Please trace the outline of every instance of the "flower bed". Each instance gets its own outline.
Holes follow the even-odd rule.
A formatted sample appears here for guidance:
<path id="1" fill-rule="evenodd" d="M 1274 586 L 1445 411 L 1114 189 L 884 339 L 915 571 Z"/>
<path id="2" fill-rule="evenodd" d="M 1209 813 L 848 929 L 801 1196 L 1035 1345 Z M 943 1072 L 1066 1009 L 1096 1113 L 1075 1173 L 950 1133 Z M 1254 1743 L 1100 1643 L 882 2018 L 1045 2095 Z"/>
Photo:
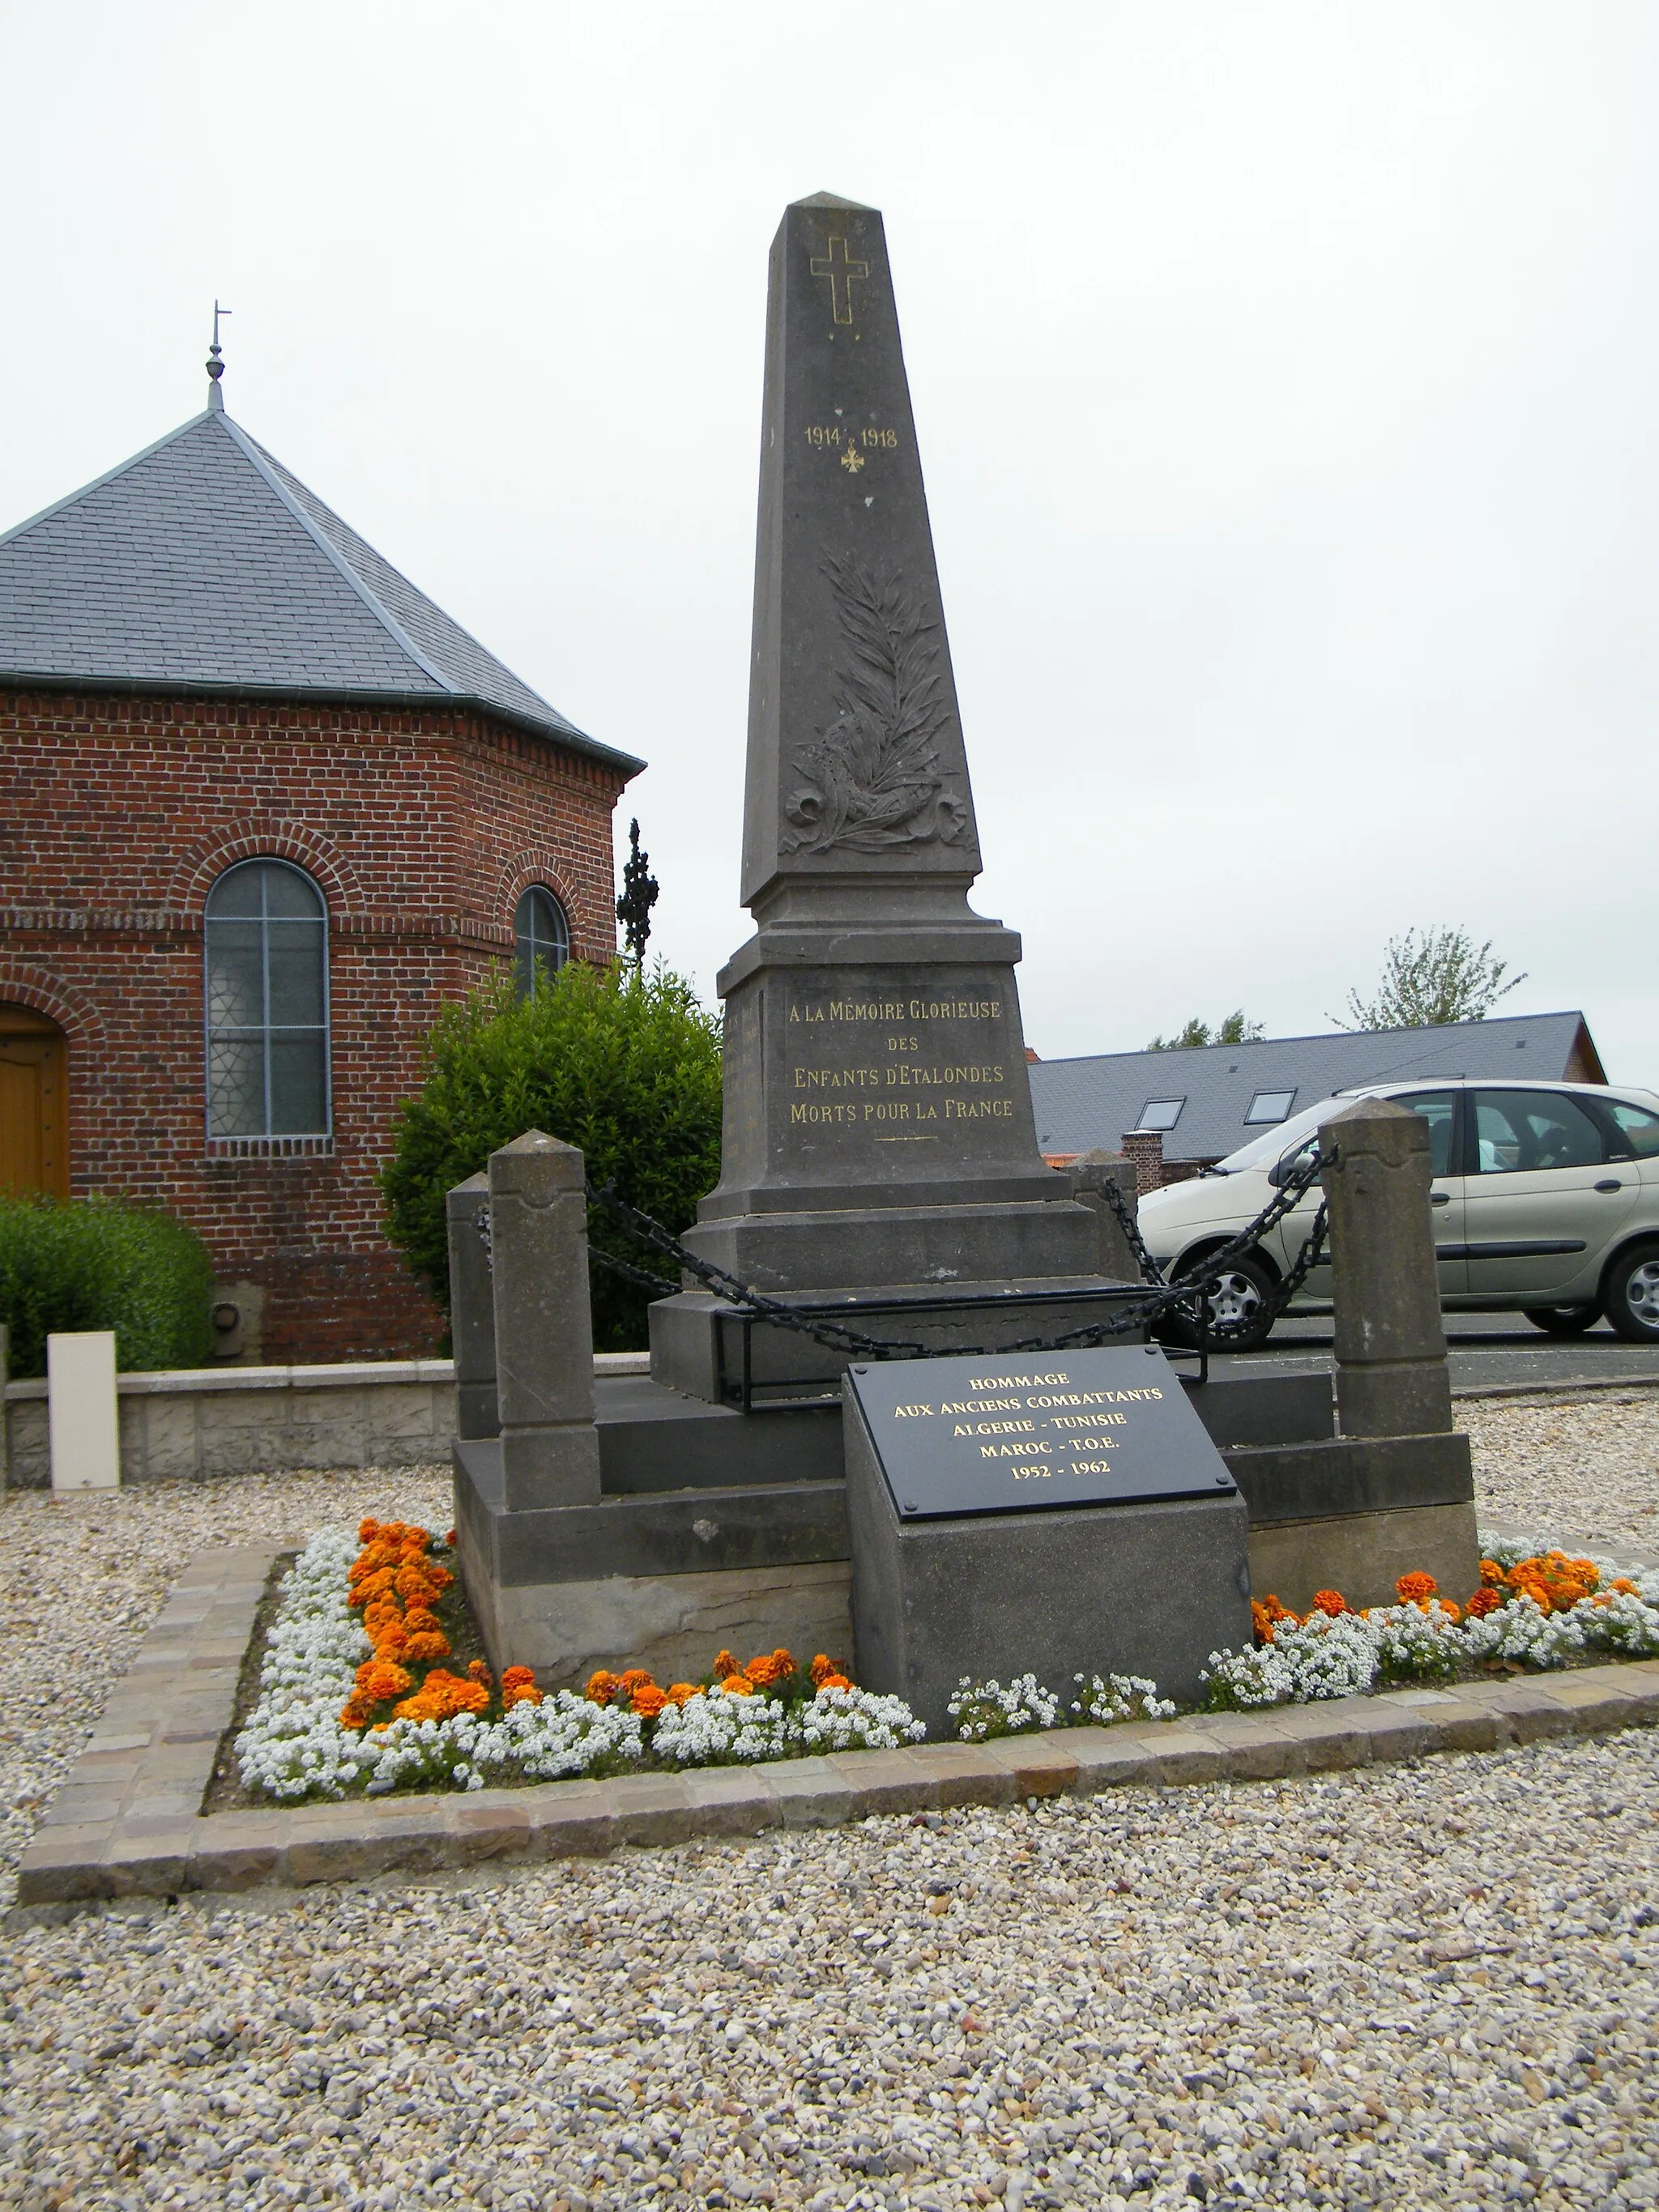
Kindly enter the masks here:
<path id="1" fill-rule="evenodd" d="M 462 1789 L 648 1769 L 758 1761 L 853 1749 L 893 1749 L 926 1734 L 902 1701 L 860 1691 L 825 1654 L 803 1671 L 786 1650 L 759 1656 L 742 1666 L 723 1651 L 703 1681 L 658 1686 L 644 1670 L 594 1674 L 582 1694 L 541 1692 L 530 1668 L 508 1667 L 498 1683 L 481 1659 L 454 1673 L 452 1635 L 440 1608 L 452 1603 L 455 1577 L 423 1528 L 365 1520 L 355 1543 L 342 1531 L 313 1538 L 286 1577 L 260 1671 L 258 1698 L 234 1745 L 245 1787 L 282 1801 L 386 1794 L 401 1787 Z"/>
<path id="2" fill-rule="evenodd" d="M 285 1802 L 415 1788 L 453 1788 L 780 1759 L 853 1749 L 896 1749 L 927 1734 L 903 1701 L 860 1690 L 823 1654 L 803 1669 L 785 1649 L 738 1662 L 721 1651 L 703 1680 L 658 1685 L 645 1670 L 594 1673 L 581 1692 L 543 1692 L 527 1668 L 507 1668 L 498 1683 L 481 1659 L 456 1670 L 454 1644 L 464 1631 L 454 1573 L 423 1528 L 366 1520 L 357 1537 L 330 1531 L 313 1539 L 287 1576 L 260 1668 L 258 1698 L 234 1743 L 245 1787 Z M 1605 1656 L 1659 1656 L 1659 1578 L 1638 1583 L 1585 1559 L 1495 1547 L 1466 1607 L 1444 1600 L 1426 1574 L 1401 1577 L 1397 1606 L 1354 1611 L 1336 1591 L 1322 1591 L 1305 1617 L 1268 1598 L 1252 1606 L 1256 1642 L 1244 1651 L 1211 1654 L 1205 1708 L 1239 1711 L 1351 1695 L 1389 1685 L 1569 1665 Z M 1071 1703 L 1027 1673 L 1003 1686 L 963 1680 L 950 1708 L 957 1737 L 970 1742 L 1060 1726 L 1169 1718 L 1177 1708 L 1143 1677 L 1078 1675 Z"/>

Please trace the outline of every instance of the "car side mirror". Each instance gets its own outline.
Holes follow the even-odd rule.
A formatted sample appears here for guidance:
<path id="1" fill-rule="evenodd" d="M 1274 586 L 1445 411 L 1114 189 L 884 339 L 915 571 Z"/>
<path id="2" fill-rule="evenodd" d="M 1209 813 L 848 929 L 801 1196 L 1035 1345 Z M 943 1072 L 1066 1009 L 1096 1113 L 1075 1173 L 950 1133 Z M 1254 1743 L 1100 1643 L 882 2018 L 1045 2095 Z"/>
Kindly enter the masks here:
<path id="1" fill-rule="evenodd" d="M 1281 1189 L 1291 1175 L 1308 1160 L 1312 1148 L 1306 1145 L 1281 1157 L 1269 1170 L 1268 1178 L 1271 1187 Z"/>

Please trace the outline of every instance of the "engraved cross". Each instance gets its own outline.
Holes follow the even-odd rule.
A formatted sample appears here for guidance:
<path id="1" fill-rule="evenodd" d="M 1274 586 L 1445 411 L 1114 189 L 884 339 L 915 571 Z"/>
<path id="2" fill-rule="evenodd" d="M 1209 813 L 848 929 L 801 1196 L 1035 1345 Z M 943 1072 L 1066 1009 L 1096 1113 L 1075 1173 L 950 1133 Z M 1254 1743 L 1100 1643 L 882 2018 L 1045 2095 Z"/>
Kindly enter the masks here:
<path id="1" fill-rule="evenodd" d="M 854 321 L 853 282 L 868 279 L 869 269 L 867 261 L 850 259 L 845 237 L 831 236 L 828 240 L 827 257 L 814 257 L 809 266 L 812 276 L 830 279 L 833 319 L 837 325 L 851 325 Z"/>

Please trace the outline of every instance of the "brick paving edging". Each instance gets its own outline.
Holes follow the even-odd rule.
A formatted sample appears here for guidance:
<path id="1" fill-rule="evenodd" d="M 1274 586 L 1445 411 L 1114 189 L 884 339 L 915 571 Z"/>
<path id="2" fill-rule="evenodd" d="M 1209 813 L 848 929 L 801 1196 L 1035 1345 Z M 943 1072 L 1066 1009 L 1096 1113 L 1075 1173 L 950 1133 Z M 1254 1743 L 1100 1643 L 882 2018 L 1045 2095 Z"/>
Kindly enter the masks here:
<path id="1" fill-rule="evenodd" d="M 276 1549 L 203 1553 L 179 1581 L 21 1863 L 17 1902 L 21 1907 L 457 1869 L 499 1856 L 530 1861 L 784 1828 L 832 1826 L 866 1817 L 1146 1785 L 1285 1778 L 1448 1752 L 1478 1752 L 1659 1722 L 1659 1662 L 1626 1662 L 1441 1690 L 1411 1688 L 1255 1713 L 1203 1716 L 1002 1739 L 978 1747 L 945 1742 L 894 1752 L 847 1753 L 769 1765 L 237 1813 L 199 1814 L 220 1738 L 232 1719 L 238 1674 Z"/>

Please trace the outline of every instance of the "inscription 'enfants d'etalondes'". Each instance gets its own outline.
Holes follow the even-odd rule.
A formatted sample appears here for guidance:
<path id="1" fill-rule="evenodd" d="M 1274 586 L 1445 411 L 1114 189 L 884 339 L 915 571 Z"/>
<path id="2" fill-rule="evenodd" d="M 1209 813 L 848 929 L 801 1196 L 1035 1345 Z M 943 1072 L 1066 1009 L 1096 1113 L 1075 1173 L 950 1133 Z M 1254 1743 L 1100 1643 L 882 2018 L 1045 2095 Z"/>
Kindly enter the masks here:
<path id="1" fill-rule="evenodd" d="M 927 1123 L 1012 1118 L 1007 1067 L 998 1059 L 950 1050 L 960 1040 L 939 1038 L 936 1025 L 1000 1025 L 1004 1007 L 999 999 L 907 997 L 886 999 L 826 998 L 796 1001 L 787 1010 L 791 1039 L 804 1056 L 816 1042 L 831 1048 L 790 1062 L 791 1124 L 855 1128 L 867 1126 L 878 1141 L 927 1140 Z M 858 1032 L 861 1055 L 855 1065 L 834 1051 L 850 1027 Z M 894 1123 L 915 1125 L 899 1133 L 883 1128 Z"/>

